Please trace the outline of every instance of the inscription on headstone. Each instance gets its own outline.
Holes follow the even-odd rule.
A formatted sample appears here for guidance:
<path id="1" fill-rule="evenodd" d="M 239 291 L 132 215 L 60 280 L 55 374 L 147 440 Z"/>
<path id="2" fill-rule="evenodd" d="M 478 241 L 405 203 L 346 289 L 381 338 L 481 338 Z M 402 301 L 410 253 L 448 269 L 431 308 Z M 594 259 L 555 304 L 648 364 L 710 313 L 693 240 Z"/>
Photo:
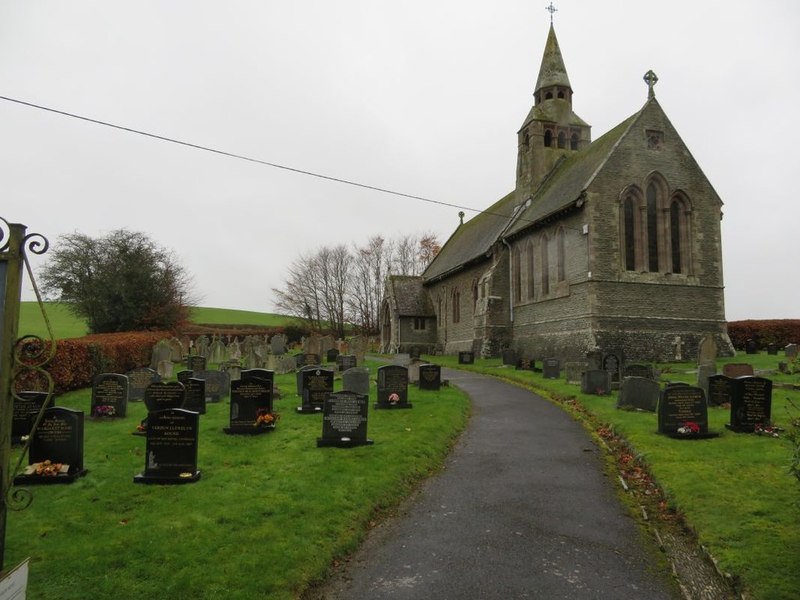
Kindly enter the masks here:
<path id="1" fill-rule="evenodd" d="M 374 407 L 379 409 L 394 408 L 410 408 L 413 406 L 408 401 L 408 394 L 409 374 L 407 368 L 399 365 L 387 365 L 379 368 L 377 372 L 377 402 Z"/>
<path id="2" fill-rule="evenodd" d="M 129 385 L 129 401 L 142 401 L 144 397 L 144 392 L 147 386 L 152 383 L 161 382 L 161 377 L 154 369 L 146 368 L 138 368 L 130 371 L 127 374 Z"/>
<path id="3" fill-rule="evenodd" d="M 460 351 L 458 354 L 458 364 L 474 364 L 474 352 L 470 351 Z"/>
<path id="4" fill-rule="evenodd" d="M 548 358 L 543 360 L 543 377 L 546 379 L 559 379 L 560 375 L 561 367 L 560 360 L 556 358 Z"/>
<path id="5" fill-rule="evenodd" d="M 420 390 L 437 391 L 441 388 L 441 368 L 439 365 L 431 364 L 420 365 L 419 376 L 419 381 L 418 385 Z"/>
<path id="6" fill-rule="evenodd" d="M 185 388 L 183 384 L 179 382 L 163 382 L 151 384 L 145 391 L 144 402 L 149 413 L 165 409 L 176 409 L 182 407 L 185 400 Z"/>
<path id="7" fill-rule="evenodd" d="M 715 375 L 708 378 L 708 401 L 711 406 L 720 406 L 724 404 L 730 404 L 733 400 L 735 380 L 724 375 Z"/>
<path id="8" fill-rule="evenodd" d="M 39 391 L 22 391 L 17 393 L 13 400 L 12 433 L 12 444 L 20 443 L 23 436 L 28 436 L 31 432 L 34 417 L 39 413 L 48 397 L 48 393 Z M 54 396 L 52 396 L 47 407 L 52 407 L 54 403 Z"/>
<path id="9" fill-rule="evenodd" d="M 148 416 L 148 421 L 144 471 L 134 477 L 134 483 L 182 484 L 196 482 L 201 475 L 197 467 L 197 460 L 199 425 L 199 413 L 182 409 L 167 409 L 151 412 Z"/>
<path id="10" fill-rule="evenodd" d="M 658 383 L 651 378 L 635 377 L 625 377 L 620 387 L 617 403 L 617 408 L 626 409 L 636 409 L 651 412 L 655 412 L 657 408 L 660 394 L 660 388 Z"/>
<path id="11" fill-rule="evenodd" d="M 357 359 L 355 355 L 341 354 L 337 357 L 337 366 L 339 372 L 343 372 L 349 369 L 357 366 Z"/>
<path id="12" fill-rule="evenodd" d="M 191 377 L 184 382 L 185 390 L 185 399 L 182 408 L 202 414 L 206 414 L 206 403 L 205 380 Z"/>
<path id="13" fill-rule="evenodd" d="M 192 355 L 187 358 L 187 365 L 188 369 L 195 372 L 202 371 L 206 371 L 206 360 L 205 356 L 199 355 Z"/>
<path id="14" fill-rule="evenodd" d="M 91 415 L 96 418 L 107 417 L 122 418 L 126 417 L 128 396 L 128 379 L 125 375 L 110 373 L 96 375 L 93 382 L 91 402 Z"/>
<path id="15" fill-rule="evenodd" d="M 29 449 L 29 464 L 24 473 L 14 478 L 15 485 L 59 483 L 68 483 L 86 474 L 87 470 L 84 467 L 84 412 L 61 407 L 46 408 L 43 416 L 33 436 Z"/>
<path id="16" fill-rule="evenodd" d="M 707 405 L 704 391 L 700 388 L 686 385 L 680 386 L 669 386 L 663 390 L 658 406 L 658 433 L 678 438 L 693 438 L 714 437 L 719 434 L 708 432 L 708 426 Z"/>
<path id="17" fill-rule="evenodd" d="M 729 428 L 737 432 L 753 432 L 758 425 L 765 426 L 771 425 L 772 381 L 768 379 L 759 377 L 743 377 L 734 381 L 734 393 L 731 405 L 730 423 Z"/>
<path id="18" fill-rule="evenodd" d="M 302 405 L 296 409 L 298 413 L 304 414 L 308 414 L 321 411 L 326 400 L 329 394 L 333 393 L 334 377 L 334 372 L 327 369 L 318 368 L 306 371 L 302 371 Z"/>
<path id="19" fill-rule="evenodd" d="M 224 429 L 226 433 L 235 434 L 253 434 L 262 433 L 274 429 L 275 423 L 270 417 L 273 413 L 272 390 L 272 383 L 267 380 L 254 378 L 250 379 L 231 382 L 230 407 L 230 426 Z"/>

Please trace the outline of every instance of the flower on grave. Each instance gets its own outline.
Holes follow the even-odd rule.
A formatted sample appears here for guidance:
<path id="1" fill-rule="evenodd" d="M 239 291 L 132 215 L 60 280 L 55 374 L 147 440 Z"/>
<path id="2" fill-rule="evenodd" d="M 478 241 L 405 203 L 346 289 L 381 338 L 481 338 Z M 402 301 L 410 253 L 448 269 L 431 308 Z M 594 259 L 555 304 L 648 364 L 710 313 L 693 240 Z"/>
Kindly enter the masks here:
<path id="1" fill-rule="evenodd" d="M 701 428 L 697 423 L 691 422 L 685 422 L 682 427 L 678 428 L 677 430 L 678 434 L 687 435 L 700 433 Z"/>
<path id="2" fill-rule="evenodd" d="M 115 410 L 114 406 L 106 405 L 98 405 L 93 408 L 92 415 L 94 417 L 113 417 L 115 414 Z"/>
<path id="3" fill-rule="evenodd" d="M 280 417 L 277 412 L 270 412 L 266 409 L 258 409 L 256 416 L 256 419 L 254 423 L 254 427 L 264 427 L 274 425 L 278 421 Z"/>
<path id="4" fill-rule="evenodd" d="M 35 471 L 35 475 L 55 477 L 62 469 L 63 463 L 54 463 L 48 459 L 36 464 Z"/>
<path id="5" fill-rule="evenodd" d="M 400 402 L 400 398 L 398 394 L 397 393 L 393 393 L 389 395 L 388 400 L 389 404 L 393 404 L 391 405 L 397 404 Z"/>
<path id="6" fill-rule="evenodd" d="M 779 433 L 783 429 L 767 424 L 759 424 L 761 423 L 755 425 L 754 430 L 754 434 L 761 435 L 779 438 Z"/>

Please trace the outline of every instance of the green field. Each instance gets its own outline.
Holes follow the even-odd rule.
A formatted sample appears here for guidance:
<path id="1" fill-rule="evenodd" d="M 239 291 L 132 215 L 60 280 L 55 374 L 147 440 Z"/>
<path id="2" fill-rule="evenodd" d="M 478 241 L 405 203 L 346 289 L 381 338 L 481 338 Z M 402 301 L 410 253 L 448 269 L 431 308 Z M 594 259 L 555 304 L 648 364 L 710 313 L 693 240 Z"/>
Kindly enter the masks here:
<path id="1" fill-rule="evenodd" d="M 222 325 L 252 325 L 272 327 L 282 326 L 292 323 L 293 319 L 281 315 L 238 310 L 200 307 L 192 307 L 190 316 L 191 322 L 199 324 Z M 55 339 L 79 337 L 87 334 L 86 322 L 72 315 L 67 305 L 47 301 L 44 305 Z M 31 334 L 43 337 L 48 337 L 44 318 L 41 310 L 36 302 L 22 302 L 20 308 L 19 334 Z"/>

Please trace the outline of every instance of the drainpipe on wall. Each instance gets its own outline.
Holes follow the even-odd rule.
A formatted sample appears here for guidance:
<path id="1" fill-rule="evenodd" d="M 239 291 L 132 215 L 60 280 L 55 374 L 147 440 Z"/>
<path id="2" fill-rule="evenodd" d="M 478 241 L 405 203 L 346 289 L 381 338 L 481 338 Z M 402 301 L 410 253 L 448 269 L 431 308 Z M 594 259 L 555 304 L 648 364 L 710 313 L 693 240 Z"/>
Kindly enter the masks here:
<path id="1" fill-rule="evenodd" d="M 509 270 L 509 321 L 512 326 L 514 322 L 513 291 L 513 265 L 511 247 L 505 238 L 501 238 L 502 243 L 508 248 Z"/>

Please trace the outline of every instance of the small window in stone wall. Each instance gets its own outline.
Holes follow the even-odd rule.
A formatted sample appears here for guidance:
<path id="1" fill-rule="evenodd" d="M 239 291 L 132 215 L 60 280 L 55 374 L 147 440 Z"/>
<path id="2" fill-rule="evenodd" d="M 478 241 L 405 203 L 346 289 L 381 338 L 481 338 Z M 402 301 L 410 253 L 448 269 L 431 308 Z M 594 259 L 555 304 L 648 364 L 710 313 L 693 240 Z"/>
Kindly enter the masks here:
<path id="1" fill-rule="evenodd" d="M 566 148 L 566 135 L 562 130 L 558 135 L 558 148 L 562 149 Z"/>
<path id="2" fill-rule="evenodd" d="M 579 137 L 577 133 L 573 133 L 571 136 L 570 143 L 570 149 L 573 150 L 578 150 L 579 146 Z"/>
<path id="3" fill-rule="evenodd" d="M 452 309 L 452 321 L 455 325 L 460 322 L 460 293 L 457 289 L 453 291 L 452 300 L 453 304 Z"/>
<path id="4" fill-rule="evenodd" d="M 552 130 L 548 129 L 546 129 L 544 135 L 544 146 L 547 147 L 552 147 L 552 141 L 553 135 Z"/>
<path id="5" fill-rule="evenodd" d="M 426 330 L 426 320 L 425 318 L 415 317 L 414 320 L 413 325 L 413 329 L 417 331 Z"/>
<path id="6" fill-rule="evenodd" d="M 663 147 L 664 135 L 663 131 L 655 130 L 646 130 L 647 147 L 651 150 L 659 150 Z"/>

